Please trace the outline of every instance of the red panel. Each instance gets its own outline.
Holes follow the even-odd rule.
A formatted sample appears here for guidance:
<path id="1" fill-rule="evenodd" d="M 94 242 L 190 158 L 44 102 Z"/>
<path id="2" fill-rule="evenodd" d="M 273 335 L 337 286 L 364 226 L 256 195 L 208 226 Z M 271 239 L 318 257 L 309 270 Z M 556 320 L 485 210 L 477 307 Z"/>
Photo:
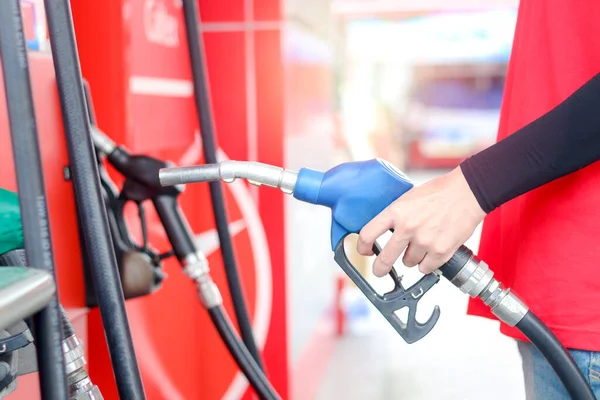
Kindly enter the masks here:
<path id="1" fill-rule="evenodd" d="M 258 143 L 258 161 L 278 165 L 284 165 L 283 147 L 284 117 L 283 74 L 281 47 L 281 35 L 279 31 L 255 32 L 255 54 Z M 265 349 L 265 358 L 272 360 L 268 367 L 270 376 L 282 398 L 288 398 L 287 353 L 286 294 L 284 221 L 282 217 L 284 210 L 283 194 L 276 190 L 261 190 L 259 208 L 267 232 L 273 272 L 273 294 L 272 319 L 278 322 L 271 325 L 269 333 L 270 340 Z"/>
<path id="2" fill-rule="evenodd" d="M 244 21 L 244 4 L 245 0 L 221 0 L 217 1 L 211 0 L 199 0 L 199 8 L 202 22 L 240 22 Z"/>
<path id="3" fill-rule="evenodd" d="M 269 20 L 273 21 L 281 19 L 281 8 L 282 0 L 252 0 L 254 7 L 254 20 L 259 21 Z"/>
<path id="4" fill-rule="evenodd" d="M 128 27 L 131 37 L 131 45 L 127 49 L 130 62 L 130 75 L 126 78 L 129 82 L 129 92 L 122 94 L 128 96 L 131 92 L 131 131 L 125 142 L 136 152 L 148 152 L 154 149 L 171 149 L 180 148 L 191 142 L 196 123 L 193 118 L 193 102 L 190 101 L 191 87 L 191 73 L 189 62 L 181 62 L 187 59 L 187 45 L 182 6 L 181 2 L 135 0 L 130 2 L 129 23 Z M 182 114 L 191 117 L 181 118 Z"/>
<path id="5" fill-rule="evenodd" d="M 126 117 L 128 110 L 123 93 L 129 83 L 126 77 L 129 69 L 129 65 L 122 50 L 128 41 L 127 31 L 122 24 L 117 22 L 122 20 L 123 4 L 119 1 L 105 1 L 71 0 L 71 4 L 81 66 L 83 77 L 87 79 L 90 85 L 98 121 L 99 127 L 118 140 L 123 140 L 127 133 L 127 122 Z"/>
<path id="6" fill-rule="evenodd" d="M 213 113 L 215 120 L 215 127 L 219 140 L 219 145 L 224 148 L 231 159 L 247 159 L 247 144 L 246 71 L 244 36 L 243 32 L 228 33 L 224 32 L 213 32 L 203 34 L 204 39 L 208 73 L 210 80 Z"/>
<path id="7" fill-rule="evenodd" d="M 135 75 L 165 77 L 182 79 L 190 77 L 190 64 L 181 61 L 187 58 L 187 45 L 183 13 L 182 2 L 173 0 L 130 0 L 128 24 L 127 28 L 130 34 L 130 41 L 128 50 L 131 73 Z"/>

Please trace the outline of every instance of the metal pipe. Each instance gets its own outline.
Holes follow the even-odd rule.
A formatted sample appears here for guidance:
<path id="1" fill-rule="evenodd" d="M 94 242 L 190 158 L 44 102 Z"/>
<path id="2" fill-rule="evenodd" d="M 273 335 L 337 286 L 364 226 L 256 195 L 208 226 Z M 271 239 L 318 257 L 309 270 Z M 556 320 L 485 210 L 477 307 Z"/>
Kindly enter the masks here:
<path id="1" fill-rule="evenodd" d="M 56 279 L 53 250 L 50 237 L 48 210 L 31 86 L 27 53 L 19 0 L 0 0 L 0 49 L 6 98 L 19 196 L 26 256 L 32 266 L 47 271 Z M 61 348 L 62 334 L 61 316 L 57 290 L 49 305 L 34 315 L 33 319 L 35 327 L 34 331 L 38 364 L 41 394 L 44 399 L 55 400 L 64 400 L 68 399 L 64 355 Z"/>
<path id="2" fill-rule="evenodd" d="M 120 398 L 131 400 L 145 399 L 144 391 L 126 313 L 122 288 L 118 272 L 116 258 L 109 232 L 109 226 L 100 187 L 99 173 L 92 141 L 89 121 L 69 0 L 44 0 L 47 17 L 50 39 L 64 124 L 74 190 L 79 217 L 84 222 L 81 230 L 84 248 L 88 255 L 92 280 L 95 288 L 115 378 Z"/>
<path id="3" fill-rule="evenodd" d="M 214 129 L 210 98 L 208 87 L 208 80 L 205 67 L 203 42 L 199 30 L 199 11 L 197 5 L 197 0 L 184 0 L 183 5 L 187 40 L 193 78 L 195 101 L 202 139 L 204 156 L 206 163 L 217 163 L 217 147 Z M 256 363 L 262 370 L 262 362 L 254 338 L 244 296 L 242 285 L 237 268 L 232 241 L 229 229 L 224 197 L 220 182 L 212 182 L 209 186 L 213 211 L 229 288 L 236 316 L 242 339 Z"/>
<path id="4" fill-rule="evenodd" d="M 242 161 L 232 161 L 228 160 L 215 164 L 209 164 L 194 166 L 188 166 L 164 168 L 159 171 L 159 177 L 161 185 L 165 186 L 169 186 L 181 184 L 201 182 L 212 182 L 220 180 L 230 183 L 239 178 L 248 180 L 249 183 L 259 186 L 263 185 L 275 188 L 279 188 L 285 193 L 292 194 L 299 174 L 295 171 L 262 163 Z"/>
<path id="5" fill-rule="evenodd" d="M 110 154 L 115 150 L 117 146 L 115 142 L 113 141 L 98 128 L 93 100 L 91 94 L 91 90 L 88 83 L 85 79 L 83 82 L 85 99 L 86 99 L 86 107 L 88 115 L 93 143 L 97 150 L 105 154 Z"/>

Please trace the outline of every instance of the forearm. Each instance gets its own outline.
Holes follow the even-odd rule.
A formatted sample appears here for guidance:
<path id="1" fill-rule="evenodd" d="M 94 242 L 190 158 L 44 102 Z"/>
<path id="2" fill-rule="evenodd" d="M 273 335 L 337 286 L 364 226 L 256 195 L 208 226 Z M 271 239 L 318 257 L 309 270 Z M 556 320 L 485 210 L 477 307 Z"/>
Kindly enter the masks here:
<path id="1" fill-rule="evenodd" d="M 600 159 L 600 73 L 584 85 L 558 106 L 538 119 L 501 141 L 464 161 L 461 165 L 462 172 L 482 209 L 487 213 L 518 196 L 589 165 Z"/>

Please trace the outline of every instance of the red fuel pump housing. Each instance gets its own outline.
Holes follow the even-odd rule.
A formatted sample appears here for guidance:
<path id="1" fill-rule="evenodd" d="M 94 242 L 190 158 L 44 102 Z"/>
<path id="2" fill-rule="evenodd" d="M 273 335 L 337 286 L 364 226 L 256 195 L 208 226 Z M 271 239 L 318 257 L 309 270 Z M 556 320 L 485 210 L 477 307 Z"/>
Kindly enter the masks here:
<path id="1" fill-rule="evenodd" d="M 83 74 L 90 84 L 99 127 L 115 140 L 135 152 L 168 159 L 181 164 L 194 164 L 203 162 L 187 48 L 181 0 L 129 0 L 102 2 L 72 0 L 71 4 Z M 281 14 L 278 1 L 259 2 L 251 13 L 243 0 L 199 3 L 215 122 L 221 158 L 246 159 L 283 165 L 283 76 L 280 45 L 281 32 L 277 24 L 268 30 L 256 30 L 247 23 L 263 19 L 278 20 Z M 161 289 L 155 294 L 127 302 L 127 311 L 139 363 L 148 399 L 212 399 L 250 397 L 247 383 L 219 338 L 197 296 L 193 286 L 174 259 L 165 264 L 168 276 Z M 63 170 L 68 161 L 60 108 L 51 56 L 47 53 L 30 52 L 30 67 L 50 215 L 51 229 L 58 274 L 60 298 L 74 322 L 78 336 L 85 342 L 91 379 L 100 387 L 105 399 L 118 399 L 99 312 L 85 308 L 84 285 L 72 185 L 64 179 Z M 276 191 L 257 191 L 241 182 L 225 187 L 227 206 L 238 264 L 257 340 L 263 355 L 268 376 L 282 397 L 288 398 L 288 366 L 286 312 L 283 195 Z M 213 277 L 222 292 L 227 313 L 234 315 L 221 259 L 207 185 L 189 185 L 181 199 L 182 207 L 196 236 L 197 244 L 208 256 Z M 0 97 L 0 185 L 16 191 L 16 185 L 4 95 Z M 152 206 L 147 205 L 150 240 L 161 251 L 168 250 L 168 243 Z M 36 373 L 21 378 L 14 399 L 40 399 Z M 47 49 L 43 25 L 27 29 L 30 48 Z M 43 20 L 43 1 L 24 1 L 24 19 Z M 133 209 L 128 211 L 128 225 L 139 235 L 137 216 Z M 115 182 L 123 182 L 118 174 L 110 170 Z"/>
<path id="2" fill-rule="evenodd" d="M 116 141 L 125 145 L 135 153 L 143 153 L 184 164 L 203 163 L 183 14 L 182 2 L 177 0 L 137 0 L 106 2 L 74 0 L 72 6 L 83 74 L 89 82 L 95 105 L 99 127 Z M 244 9 L 244 0 L 220 3 L 200 2 L 203 36 L 220 157 L 254 160 L 283 165 L 283 79 L 280 59 L 280 29 L 257 32 L 248 28 L 250 15 Z M 178 264 L 173 259 L 165 264 L 168 277 L 160 291 L 150 296 L 128 302 L 127 309 L 148 399 L 239 398 L 247 391 L 247 384 L 214 329 L 207 314 L 198 301 L 194 287 L 182 273 Z M 288 374 L 286 341 L 283 195 L 274 191 L 255 191 L 242 182 L 224 188 L 238 264 L 258 344 L 262 350 L 268 375 L 279 393 L 286 399 Z M 183 209 L 197 238 L 198 245 L 208 256 L 213 277 L 223 293 L 226 311 L 233 315 L 212 214 L 208 185 L 189 185 L 181 199 Z M 90 374 L 107 398 L 117 398 L 98 311 L 92 310 L 89 317 Z M 169 249 L 165 235 L 153 210 L 148 206 L 151 242 L 162 251 Z M 261 3 L 261 7 L 269 6 L 279 16 L 278 2 Z M 130 226 L 136 230 L 136 213 L 131 212 Z M 249 49 L 247 45 L 250 34 L 255 46 Z"/>

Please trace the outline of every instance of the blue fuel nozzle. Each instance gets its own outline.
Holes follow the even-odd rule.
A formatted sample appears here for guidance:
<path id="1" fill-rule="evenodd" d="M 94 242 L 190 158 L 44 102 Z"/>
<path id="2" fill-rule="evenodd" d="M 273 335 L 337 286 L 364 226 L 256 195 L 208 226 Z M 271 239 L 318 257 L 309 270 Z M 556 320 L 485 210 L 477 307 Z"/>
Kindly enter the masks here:
<path id="1" fill-rule="evenodd" d="M 435 306 L 433 313 L 425 323 L 420 323 L 415 317 L 417 304 L 424 294 L 439 281 L 439 275 L 435 273 L 426 275 L 407 289 L 402 284 L 401 278 L 393 267 L 389 274 L 394 281 L 394 289 L 382 295 L 377 292 L 352 264 L 345 253 L 343 240 L 348 234 L 357 233 L 370 221 L 394 201 L 414 186 L 408 177 L 390 163 L 381 159 L 374 159 L 369 161 L 351 162 L 341 164 L 325 172 L 304 168 L 297 172 L 278 167 L 254 162 L 224 161 L 219 163 L 196 166 L 164 168 L 160 170 L 159 178 L 163 186 L 200 182 L 208 182 L 220 180 L 231 183 L 238 178 L 246 179 L 250 183 L 278 188 L 299 200 L 313 204 L 329 207 L 332 211 L 331 244 L 336 262 L 407 343 L 416 342 L 428 334 L 437 322 L 440 315 L 439 307 Z M 402 321 L 395 311 L 408 308 L 408 316 L 406 321 Z M 374 252 L 379 253 L 379 246 L 375 243 Z"/>
<path id="2" fill-rule="evenodd" d="M 344 239 L 348 234 L 359 233 L 362 228 L 389 205 L 413 187 L 413 184 L 407 176 L 391 164 L 381 159 L 375 159 L 367 161 L 343 163 L 326 172 L 321 172 L 304 168 L 299 171 L 292 195 L 299 200 L 328 207 L 332 210 L 331 243 L 335 261 L 406 342 L 413 343 L 421 339 L 431 331 L 439 319 L 440 309 L 436 306 L 427 321 L 423 323 L 416 320 L 416 307 L 422 296 L 440 280 L 437 273 L 426 275 L 408 289 L 403 286 L 401 278 L 393 267 L 389 273 L 394 283 L 394 289 L 382 295 L 377 292 L 349 260 L 344 247 Z M 402 321 L 396 312 L 404 308 L 408 309 L 407 321 Z M 376 242 L 374 252 L 379 255 L 380 248 Z"/>
<path id="3" fill-rule="evenodd" d="M 412 188 L 413 184 L 405 174 L 387 161 L 380 159 L 367 160 L 369 161 L 351 162 L 341 164 L 325 172 L 321 172 L 306 168 L 300 168 L 292 196 L 299 200 L 332 208 L 331 242 L 332 250 L 347 234 L 357 233 L 372 219 L 398 198 Z"/>

